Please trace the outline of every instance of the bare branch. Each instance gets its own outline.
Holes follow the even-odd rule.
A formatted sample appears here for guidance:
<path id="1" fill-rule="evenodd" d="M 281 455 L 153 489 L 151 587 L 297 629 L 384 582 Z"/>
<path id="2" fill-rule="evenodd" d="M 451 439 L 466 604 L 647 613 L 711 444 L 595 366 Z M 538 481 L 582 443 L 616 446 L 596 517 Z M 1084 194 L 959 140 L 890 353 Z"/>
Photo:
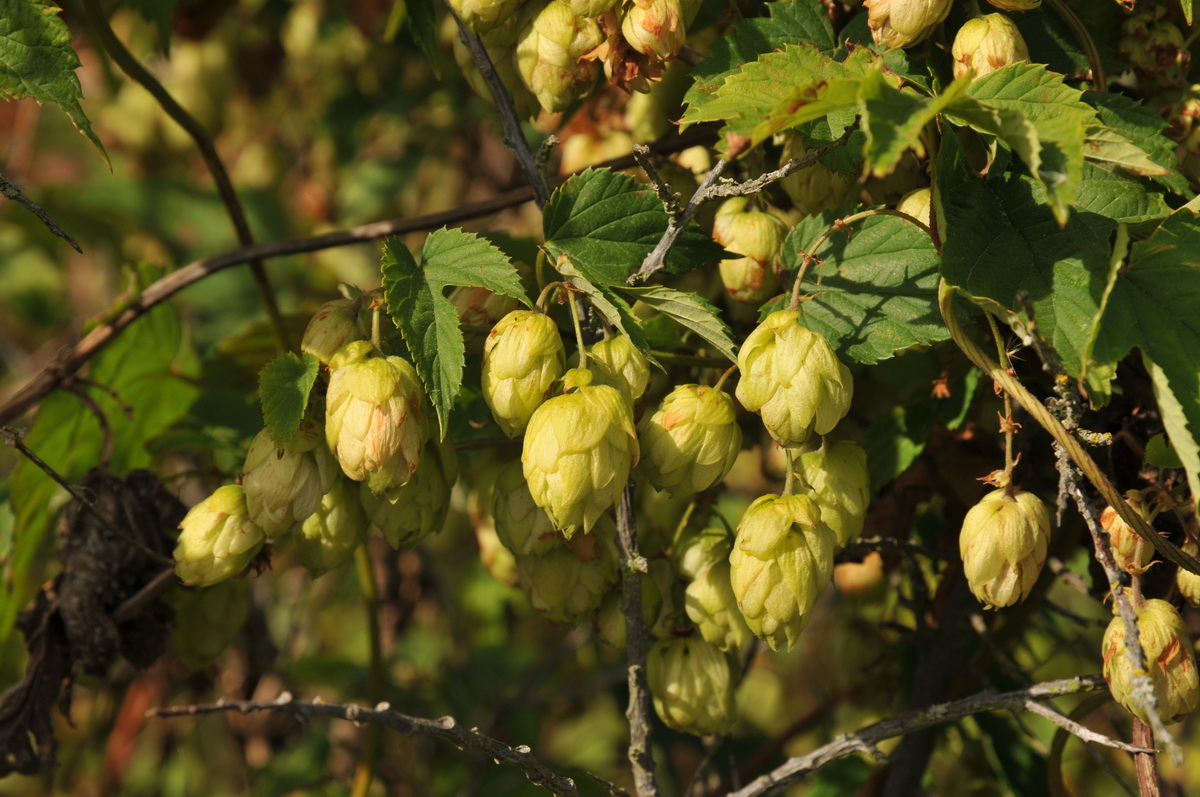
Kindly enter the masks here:
<path id="1" fill-rule="evenodd" d="M 708 199 L 725 198 L 759 193 L 774 183 L 800 170 L 811 166 L 821 158 L 847 144 L 852 136 L 858 129 L 858 122 L 849 125 L 838 139 L 826 146 L 818 149 L 801 158 L 790 160 L 777 169 L 741 183 L 723 182 L 713 187 L 709 192 Z"/>
<path id="2" fill-rule="evenodd" d="M 656 194 L 662 203 L 669 217 L 675 217 L 680 211 L 679 201 L 681 196 L 676 192 L 663 180 L 654 164 L 649 157 L 650 152 L 649 148 L 641 144 L 633 144 L 632 153 L 637 163 L 645 173 Z"/>
<path id="3" fill-rule="evenodd" d="M 1086 742 L 1091 742 L 1116 749 L 1132 753 L 1146 753 L 1151 754 L 1158 752 L 1152 748 L 1142 747 L 1113 739 L 1091 730 L 1049 707 L 1037 702 L 1031 698 L 1025 701 L 1022 707 L 1028 711 L 1049 720 L 1064 730 Z"/>
<path id="4" fill-rule="evenodd" d="M 579 797 L 573 779 L 558 775 L 532 754 L 526 745 L 510 746 L 474 728 L 465 729 L 449 716 L 433 719 L 414 717 L 391 710 L 388 703 L 380 703 L 373 710 L 353 704 L 325 703 L 319 699 L 309 702 L 295 700 L 291 693 L 285 692 L 273 701 L 220 701 L 213 704 L 151 709 L 146 716 L 164 718 L 201 715 L 236 711 L 243 714 L 265 711 L 279 711 L 306 717 L 331 717 L 361 724 L 379 724 L 407 735 L 419 734 L 441 739 L 461 749 L 470 748 L 484 752 L 496 761 L 520 769 L 530 781 L 564 797 Z"/>
<path id="5" fill-rule="evenodd" d="M 8 180 L 4 175 L 0 174 L 0 193 L 6 198 L 16 202 L 24 207 L 36 216 L 51 233 L 65 240 L 79 253 L 83 251 L 74 237 L 67 232 L 59 225 L 38 205 L 23 195 L 21 187 Z"/>

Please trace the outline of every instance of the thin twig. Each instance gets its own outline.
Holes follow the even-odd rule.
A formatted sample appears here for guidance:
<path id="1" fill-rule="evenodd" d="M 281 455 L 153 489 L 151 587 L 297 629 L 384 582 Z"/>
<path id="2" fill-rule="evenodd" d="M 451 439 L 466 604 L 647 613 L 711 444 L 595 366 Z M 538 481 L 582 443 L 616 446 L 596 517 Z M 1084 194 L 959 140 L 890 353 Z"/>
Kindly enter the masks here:
<path id="1" fill-rule="evenodd" d="M 798 171 L 813 165 L 821 158 L 847 144 L 859 126 L 857 121 L 847 127 L 838 139 L 800 158 L 790 160 L 775 170 L 763 174 L 753 179 L 738 183 L 724 180 L 709 191 L 708 199 L 725 198 L 759 193 L 772 184 Z"/>
<path id="2" fill-rule="evenodd" d="M 1107 688 L 1102 675 L 1088 675 L 1073 678 L 1040 683 L 1026 688 L 1003 693 L 985 692 L 955 701 L 917 709 L 866 727 L 856 732 L 844 735 L 804 756 L 793 758 L 734 793 L 729 797 L 755 797 L 775 791 L 830 762 L 855 752 L 877 751 L 877 744 L 885 740 L 988 711 L 1023 709 L 1029 700 L 1037 700 Z"/>
<path id="3" fill-rule="evenodd" d="M 1049 720 L 1064 730 L 1086 742 L 1090 742 L 1131 753 L 1152 754 L 1156 752 L 1153 748 L 1149 748 L 1123 742 L 1093 731 L 1031 698 L 1025 701 L 1022 707 L 1028 711 Z"/>
<path id="4" fill-rule="evenodd" d="M 645 173 L 656 194 L 662 203 L 669 217 L 675 217 L 680 211 L 679 201 L 681 196 L 673 190 L 670 185 L 664 181 L 649 157 L 650 152 L 649 148 L 641 144 L 634 144 L 632 148 L 633 157 Z"/>
<path id="5" fill-rule="evenodd" d="M 105 412 L 99 405 L 81 386 L 79 382 L 72 382 L 66 389 L 90 410 L 96 419 L 101 431 L 101 443 L 98 458 L 98 467 L 107 470 L 111 461 L 114 444 L 112 429 Z"/>
<path id="6" fill-rule="evenodd" d="M 68 242 L 77 252 L 82 253 L 82 250 L 74 237 L 58 224 L 38 205 L 23 195 L 20 186 L 8 180 L 4 175 L 0 173 L 0 192 L 6 198 L 16 202 L 24 207 L 36 216 L 50 232 Z"/>
<path id="7" fill-rule="evenodd" d="M 866 552 L 893 550 L 911 554 L 918 554 L 934 560 L 945 560 L 949 558 L 949 553 L 941 553 L 918 543 L 903 539 L 887 537 L 871 537 L 857 539 L 851 542 L 835 556 L 835 562 L 852 561 L 857 555 Z"/>
<path id="8" fill-rule="evenodd" d="M 171 567 L 162 571 L 136 593 L 121 603 L 111 615 L 112 620 L 118 625 L 131 619 L 154 600 L 171 585 L 175 583 L 175 569 Z"/>
<path id="9" fill-rule="evenodd" d="M 306 717 L 330 717 L 357 723 L 376 723 L 407 735 L 420 734 L 440 739 L 461 749 L 470 748 L 482 751 L 496 761 L 520 769 L 530 781 L 564 797 L 579 797 L 573 779 L 557 774 L 531 753 L 529 747 L 524 745 L 510 746 L 476 729 L 464 729 L 450 716 L 433 719 L 414 717 L 391 710 L 387 703 L 381 703 L 373 710 L 353 704 L 326 703 L 319 700 L 308 702 L 295 700 L 291 693 L 285 692 L 273 701 L 220 701 L 214 704 L 151 709 L 146 716 L 163 718 L 201 715 L 234 711 L 244 714 L 265 711 L 279 711 Z"/>

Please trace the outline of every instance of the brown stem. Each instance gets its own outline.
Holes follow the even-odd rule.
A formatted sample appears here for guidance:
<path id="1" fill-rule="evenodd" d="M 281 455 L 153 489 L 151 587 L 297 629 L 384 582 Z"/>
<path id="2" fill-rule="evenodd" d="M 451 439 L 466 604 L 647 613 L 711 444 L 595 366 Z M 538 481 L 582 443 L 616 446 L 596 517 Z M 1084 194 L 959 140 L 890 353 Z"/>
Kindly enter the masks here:
<path id="1" fill-rule="evenodd" d="M 1155 753 L 1138 752 L 1134 754 L 1135 767 L 1139 793 L 1140 797 L 1160 797 L 1160 785 L 1157 770 Z M 1133 721 L 1132 738 L 1133 744 L 1140 747 L 1149 748 L 1153 747 L 1153 733 L 1151 727 L 1135 717 Z"/>

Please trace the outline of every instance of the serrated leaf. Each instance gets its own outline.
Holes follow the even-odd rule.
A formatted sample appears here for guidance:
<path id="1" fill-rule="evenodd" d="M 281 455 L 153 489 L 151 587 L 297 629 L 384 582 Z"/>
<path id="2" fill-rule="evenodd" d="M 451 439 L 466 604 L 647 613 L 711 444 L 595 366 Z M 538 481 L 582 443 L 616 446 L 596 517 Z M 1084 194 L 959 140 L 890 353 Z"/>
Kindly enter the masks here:
<path id="1" fill-rule="evenodd" d="M 32 98 L 40 103 L 53 102 L 68 114 L 76 128 L 97 147 L 106 164 L 111 167 L 108 156 L 80 104 L 82 89 L 75 71 L 81 64 L 71 45 L 72 36 L 67 26 L 59 16 L 60 9 L 46 0 L 4 0 L 0 18 L 0 99 L 15 99 Z"/>
<path id="2" fill-rule="evenodd" d="M 959 97 L 971 83 L 969 78 L 958 79 L 939 94 L 929 98 L 911 90 L 898 89 L 889 84 L 882 71 L 877 69 L 867 74 L 862 80 L 859 95 L 859 103 L 866 140 L 863 154 L 873 175 L 879 177 L 887 176 L 895 169 L 904 153 L 910 149 L 923 153 L 922 134 L 927 124 L 933 120 L 942 109 Z"/>
<path id="3" fill-rule="evenodd" d="M 568 260 L 563 260 L 556 267 L 568 283 L 585 294 L 591 304 L 595 308 L 605 317 L 606 321 L 628 337 L 649 362 L 661 368 L 660 364 L 651 351 L 647 337 L 638 320 L 633 314 L 630 305 L 609 286 L 594 282 L 584 270 L 577 268 Z"/>
<path id="4" fill-rule="evenodd" d="M 1095 117 L 1095 110 L 1083 101 L 1082 92 L 1066 84 L 1062 75 L 1050 71 L 1042 64 L 1018 63 L 1003 67 L 974 80 L 968 89 L 968 95 L 993 107 L 1019 111 L 1032 121 L 1036 122 L 1066 115 L 1081 123 L 1087 123 Z"/>
<path id="5" fill-rule="evenodd" d="M 697 295 L 661 286 L 622 288 L 623 292 L 639 300 L 688 329 L 694 332 L 732 362 L 736 362 L 735 347 L 726 324 L 717 314 L 716 308 Z"/>
<path id="6" fill-rule="evenodd" d="M 1102 127 L 1093 127 L 1087 131 L 1084 154 L 1087 160 L 1118 168 L 1136 175 L 1159 177 L 1169 175 L 1172 171 L 1154 162 L 1144 150 L 1125 137 L 1113 130 Z"/>
<path id="7" fill-rule="evenodd" d="M 264 421 L 269 434 L 277 446 L 284 447 L 296 433 L 304 416 L 309 396 L 319 371 L 320 363 L 314 356 L 306 352 L 299 356 L 288 351 L 264 366 L 259 375 L 259 389 Z"/>
<path id="8" fill-rule="evenodd" d="M 505 252 L 485 239 L 458 229 L 443 228 L 427 236 L 422 251 L 422 266 L 428 279 L 435 284 L 486 288 L 492 292 L 517 299 L 527 306 L 532 306 L 517 273 Z"/>
<path id="9" fill-rule="evenodd" d="M 1155 182 L 1181 196 L 1191 196 L 1186 180 L 1178 171 L 1178 165 L 1174 154 L 1176 143 L 1163 134 L 1167 123 L 1160 115 L 1137 101 L 1118 93 L 1096 92 L 1086 92 L 1082 98 L 1094 107 L 1101 123 L 1137 145 L 1153 163 L 1165 170 L 1162 174 L 1151 175 Z"/>
<path id="10" fill-rule="evenodd" d="M 620 285 L 653 249 L 667 228 L 668 219 L 660 201 L 650 189 L 637 186 L 632 177 L 607 169 L 590 169 L 572 177 L 555 191 L 544 209 L 543 227 L 547 250 L 553 258 L 566 256 L 598 285 Z M 667 259 L 667 272 L 683 273 L 702 265 L 715 262 L 729 255 L 693 223 L 679 238 Z"/>
<path id="11" fill-rule="evenodd" d="M 1105 170 L 1094 164 L 1085 163 L 1081 181 L 1077 187 L 1075 202 L 1076 210 L 1095 213 L 1122 223 L 1137 224 L 1165 218 L 1171 211 L 1161 190 L 1153 190 L 1144 180 Z"/>

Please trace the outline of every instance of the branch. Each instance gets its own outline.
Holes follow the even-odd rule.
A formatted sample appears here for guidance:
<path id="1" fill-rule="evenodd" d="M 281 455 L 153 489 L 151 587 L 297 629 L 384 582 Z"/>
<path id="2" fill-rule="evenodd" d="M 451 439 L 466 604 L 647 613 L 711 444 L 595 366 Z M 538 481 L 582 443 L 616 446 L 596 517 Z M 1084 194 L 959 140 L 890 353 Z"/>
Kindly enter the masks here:
<path id="1" fill-rule="evenodd" d="M 482 751 L 499 763 L 510 765 L 522 771 L 529 781 L 563 797 L 579 797 L 573 780 L 555 773 L 531 753 L 529 747 L 524 745 L 510 746 L 476 729 L 464 729 L 450 716 L 432 719 L 409 716 L 392 710 L 387 703 L 381 703 L 373 710 L 353 704 L 325 703 L 319 699 L 309 702 L 295 700 L 291 693 L 285 692 L 273 701 L 219 701 L 214 704 L 184 706 L 149 710 L 146 716 L 164 718 L 201 715 L 234 711 L 244 714 L 263 711 L 279 711 L 306 717 L 331 717 L 357 723 L 378 724 L 408 735 L 420 734 L 440 739 L 461 749 L 470 748 Z"/>
<path id="2" fill-rule="evenodd" d="M 878 753 L 877 744 L 885 740 L 967 717 L 979 713 L 996 710 L 1021 710 L 1031 701 L 1107 688 L 1102 675 L 1090 675 L 1036 684 L 1027 688 L 1003 693 L 984 692 L 956 701 L 928 706 L 876 723 L 851 734 L 846 734 L 804 756 L 792 758 L 774 770 L 756 779 L 742 789 L 732 793 L 729 797 L 753 797 L 775 791 L 825 764 L 854 752 Z"/>
<path id="3" fill-rule="evenodd" d="M 0 193 L 6 198 L 16 202 L 24 207 L 36 216 L 51 233 L 67 241 L 77 252 L 82 253 L 82 250 L 74 237 L 67 232 L 59 225 L 38 205 L 23 195 L 20 187 L 0 174 Z"/>

